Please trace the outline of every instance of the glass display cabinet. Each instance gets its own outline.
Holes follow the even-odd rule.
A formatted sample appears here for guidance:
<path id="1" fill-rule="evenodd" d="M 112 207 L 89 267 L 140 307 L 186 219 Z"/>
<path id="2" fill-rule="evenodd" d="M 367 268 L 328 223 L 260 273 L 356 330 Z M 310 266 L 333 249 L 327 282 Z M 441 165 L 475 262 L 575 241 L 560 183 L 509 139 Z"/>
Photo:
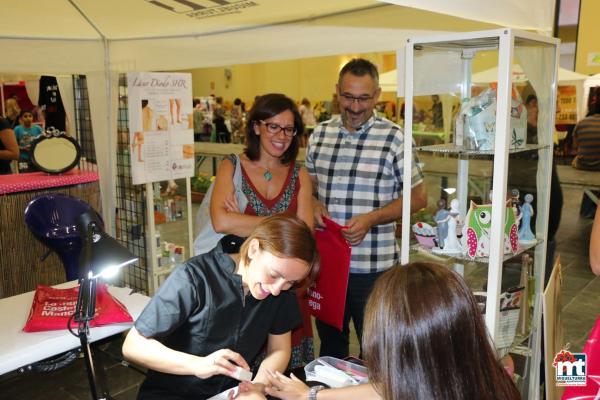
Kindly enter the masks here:
<path id="1" fill-rule="evenodd" d="M 404 187 L 410 187 L 413 132 L 425 124 L 440 126 L 451 135 L 448 143 L 415 147 L 424 175 L 424 183 L 428 193 L 428 211 L 418 213 L 411 223 L 402 224 L 401 263 L 425 259 L 441 262 L 461 273 L 474 292 L 481 295 L 480 308 L 485 312 L 485 324 L 500 356 L 510 354 L 523 358 L 518 384 L 524 398 L 537 398 L 539 393 L 542 293 L 544 285 L 559 40 L 506 28 L 482 32 L 454 33 L 408 39 L 397 65 L 405 67 L 404 94 L 405 99 Z M 497 67 L 497 78 L 495 82 L 474 82 L 474 72 Z M 411 221 L 410 196 L 404 196 L 402 221 Z M 537 96 L 537 107 L 525 105 Z M 423 220 L 430 216 L 430 224 Z"/>

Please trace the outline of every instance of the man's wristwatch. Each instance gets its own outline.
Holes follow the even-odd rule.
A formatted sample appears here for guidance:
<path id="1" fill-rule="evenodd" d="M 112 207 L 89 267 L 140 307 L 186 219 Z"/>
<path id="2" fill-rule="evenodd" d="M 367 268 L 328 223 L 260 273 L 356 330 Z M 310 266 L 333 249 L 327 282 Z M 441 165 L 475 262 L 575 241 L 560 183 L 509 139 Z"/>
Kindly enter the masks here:
<path id="1" fill-rule="evenodd" d="M 317 400 L 317 393 L 321 390 L 325 388 L 323 385 L 321 385 L 311 386 L 308 395 L 308 400 Z"/>

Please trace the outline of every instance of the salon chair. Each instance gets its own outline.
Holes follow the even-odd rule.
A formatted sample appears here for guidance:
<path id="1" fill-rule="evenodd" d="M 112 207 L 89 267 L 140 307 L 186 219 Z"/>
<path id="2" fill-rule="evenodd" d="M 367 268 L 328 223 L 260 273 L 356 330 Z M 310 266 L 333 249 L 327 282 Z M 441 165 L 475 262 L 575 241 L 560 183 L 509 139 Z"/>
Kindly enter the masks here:
<path id="1" fill-rule="evenodd" d="M 35 197 L 29 202 L 25 210 L 25 221 L 29 229 L 38 240 L 57 253 L 62 262 L 65 269 L 67 281 L 78 279 L 79 260 L 82 244 L 77 226 L 77 219 L 83 213 L 89 211 L 95 212 L 89 204 L 77 198 L 59 193 L 51 193 Z M 101 217 L 98 215 L 99 220 L 102 221 Z"/>

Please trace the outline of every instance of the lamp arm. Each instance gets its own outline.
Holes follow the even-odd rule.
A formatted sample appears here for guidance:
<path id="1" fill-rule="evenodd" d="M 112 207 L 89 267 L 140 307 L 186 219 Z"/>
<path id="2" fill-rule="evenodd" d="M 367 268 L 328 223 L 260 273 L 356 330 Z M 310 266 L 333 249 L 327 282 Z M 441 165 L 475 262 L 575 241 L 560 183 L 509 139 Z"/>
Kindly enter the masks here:
<path id="1" fill-rule="evenodd" d="M 94 222 L 89 222 L 86 228 L 86 233 L 84 237 L 83 255 L 79 269 L 80 270 L 79 289 L 76 307 L 75 316 L 74 318 L 76 322 L 89 322 L 94 318 L 96 301 L 97 279 L 90 277 L 91 265 L 91 247 L 93 243 L 93 237 L 95 233 L 96 226 Z"/>

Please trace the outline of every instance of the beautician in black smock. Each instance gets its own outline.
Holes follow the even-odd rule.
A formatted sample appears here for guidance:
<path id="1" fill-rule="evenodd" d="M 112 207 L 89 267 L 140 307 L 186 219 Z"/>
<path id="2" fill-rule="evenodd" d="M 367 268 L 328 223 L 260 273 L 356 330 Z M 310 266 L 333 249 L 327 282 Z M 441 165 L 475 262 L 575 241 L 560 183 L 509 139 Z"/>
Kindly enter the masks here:
<path id="1" fill-rule="evenodd" d="M 310 275 L 309 279 L 314 279 L 319 269 L 318 255 L 313 235 L 307 225 L 295 217 L 278 215 L 264 219 L 242 245 L 239 255 L 225 254 L 220 245 L 209 253 L 192 258 L 175 269 L 148 304 L 129 333 L 123 346 L 123 353 L 126 358 L 149 369 L 147 378 L 140 388 L 138 399 L 205 399 L 237 385 L 235 378 L 237 366 L 247 370 L 266 343 L 267 355 L 252 381 L 257 392 L 243 393 L 239 398 L 261 398 L 260 393 L 268 382 L 266 370 L 284 371 L 288 363 L 291 351 L 291 330 L 301 322 L 296 295 L 289 289 Z"/>

